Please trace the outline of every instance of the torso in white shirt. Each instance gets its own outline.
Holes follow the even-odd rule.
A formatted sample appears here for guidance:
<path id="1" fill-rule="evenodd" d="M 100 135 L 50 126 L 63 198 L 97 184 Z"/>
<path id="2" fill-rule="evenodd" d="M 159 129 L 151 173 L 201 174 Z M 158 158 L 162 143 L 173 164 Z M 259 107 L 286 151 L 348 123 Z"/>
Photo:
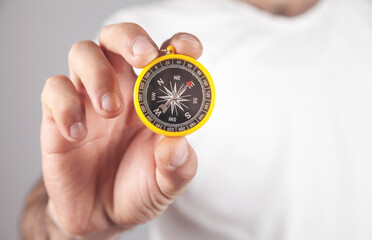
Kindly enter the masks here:
<path id="1" fill-rule="evenodd" d="M 214 77 L 217 97 L 215 109 L 207 125 L 188 137 L 198 155 L 199 161 L 198 173 L 186 192 L 160 217 L 153 222 L 150 234 L 152 240 L 214 239 L 260 239 L 313 240 L 372 239 L 372 24 L 372 0 L 323 0 L 303 15 L 292 18 L 278 17 L 262 12 L 243 2 L 219 0 L 172 0 L 118 11 L 107 23 L 129 21 L 139 23 L 159 45 L 177 32 L 190 32 L 199 37 L 204 46 L 204 53 L 200 60 Z"/>

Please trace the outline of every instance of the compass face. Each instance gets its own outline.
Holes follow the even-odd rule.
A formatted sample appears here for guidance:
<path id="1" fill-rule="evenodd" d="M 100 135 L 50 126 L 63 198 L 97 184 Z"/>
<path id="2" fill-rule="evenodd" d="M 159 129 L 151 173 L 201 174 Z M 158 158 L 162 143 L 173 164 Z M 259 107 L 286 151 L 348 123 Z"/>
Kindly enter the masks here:
<path id="1" fill-rule="evenodd" d="M 137 112 L 146 125 L 156 132 L 171 136 L 181 136 L 189 133 L 195 130 L 205 123 L 211 112 L 213 105 L 213 87 L 211 81 L 210 76 L 204 67 L 195 60 L 182 55 L 163 56 L 157 61 L 145 68 L 139 77 L 135 91 L 135 99 Z M 183 58 L 176 58 L 180 56 Z"/>

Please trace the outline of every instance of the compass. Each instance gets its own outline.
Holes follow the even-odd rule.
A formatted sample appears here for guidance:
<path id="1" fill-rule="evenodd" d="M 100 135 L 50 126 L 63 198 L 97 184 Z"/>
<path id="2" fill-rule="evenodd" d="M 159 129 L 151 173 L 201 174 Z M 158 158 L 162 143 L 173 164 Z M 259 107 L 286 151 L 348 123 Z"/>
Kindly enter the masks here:
<path id="1" fill-rule="evenodd" d="M 213 110 L 215 99 L 215 91 L 212 79 L 208 71 L 199 62 L 192 58 L 184 55 L 176 54 L 173 46 L 169 46 L 166 50 L 167 54 L 156 59 L 144 68 L 137 79 L 134 91 L 134 103 L 136 111 L 140 119 L 148 128 L 157 133 L 169 136 L 183 136 L 192 133 L 201 127 L 209 118 Z"/>

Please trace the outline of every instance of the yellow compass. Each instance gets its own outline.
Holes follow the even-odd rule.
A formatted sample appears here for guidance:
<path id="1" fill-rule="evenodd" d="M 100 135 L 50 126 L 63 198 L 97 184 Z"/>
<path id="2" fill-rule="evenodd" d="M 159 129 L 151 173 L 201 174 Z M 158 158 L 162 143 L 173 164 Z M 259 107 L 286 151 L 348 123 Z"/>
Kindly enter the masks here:
<path id="1" fill-rule="evenodd" d="M 215 90 L 212 78 L 205 67 L 193 58 L 184 55 L 176 54 L 173 46 L 169 46 L 166 50 L 167 54 L 156 59 L 144 68 L 138 77 L 135 85 L 134 94 L 134 103 L 136 111 L 140 119 L 148 128 L 157 133 L 168 136 L 183 136 L 192 133 L 204 125 L 211 115 L 215 101 Z"/>

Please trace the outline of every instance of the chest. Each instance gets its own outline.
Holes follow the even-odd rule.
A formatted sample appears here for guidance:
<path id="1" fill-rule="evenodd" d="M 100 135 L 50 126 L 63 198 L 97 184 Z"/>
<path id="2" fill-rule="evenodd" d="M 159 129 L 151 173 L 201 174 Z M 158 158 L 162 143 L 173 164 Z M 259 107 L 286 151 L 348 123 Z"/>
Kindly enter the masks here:
<path id="1" fill-rule="evenodd" d="M 339 53 L 330 51 L 315 57 L 311 63 L 295 64 L 292 59 L 283 57 L 282 62 L 273 61 L 281 51 L 272 54 L 244 58 L 244 52 L 225 54 L 222 60 L 208 63 L 212 66 L 210 70 L 215 81 L 217 98 L 214 112 L 208 123 L 194 135 L 190 136 L 190 140 L 198 155 L 199 161 L 199 171 L 197 177 L 186 194 L 187 202 L 182 203 L 191 207 L 202 206 L 201 210 L 214 214 L 219 213 L 226 219 L 232 218 L 246 226 L 258 224 L 285 216 L 291 218 L 290 211 L 299 214 L 304 222 L 315 220 L 339 223 L 340 216 L 346 212 L 355 210 L 363 205 L 356 206 L 354 200 L 366 194 L 372 181 L 367 169 L 371 169 L 372 149 L 372 81 L 367 77 L 372 75 L 372 69 L 349 62 L 350 56 L 338 56 Z M 270 217 L 263 214 L 270 207 Z M 306 229 L 306 223 L 298 225 Z M 357 188 L 360 192 L 355 194 Z"/>

